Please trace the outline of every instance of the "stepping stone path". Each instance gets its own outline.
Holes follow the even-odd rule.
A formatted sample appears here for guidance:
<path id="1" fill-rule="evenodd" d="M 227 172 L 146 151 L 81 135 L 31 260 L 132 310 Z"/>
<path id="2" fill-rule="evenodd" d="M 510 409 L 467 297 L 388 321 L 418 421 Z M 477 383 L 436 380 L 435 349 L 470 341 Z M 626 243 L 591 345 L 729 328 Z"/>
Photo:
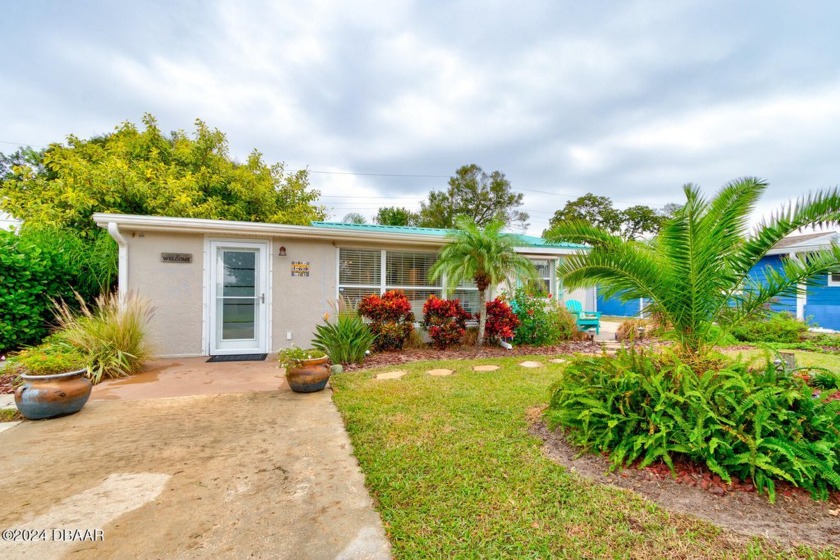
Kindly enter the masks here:
<path id="1" fill-rule="evenodd" d="M 482 372 L 487 372 L 494 371 L 500 369 L 500 366 L 494 365 L 479 365 L 473 367 L 474 372 L 475 371 Z"/>
<path id="2" fill-rule="evenodd" d="M 566 363 L 567 360 L 563 359 L 553 359 L 549 361 L 552 363 L 559 364 Z"/>
<path id="3" fill-rule="evenodd" d="M 518 364 L 522 367 L 529 368 L 537 368 L 542 366 L 543 365 L 541 362 L 533 361 L 525 361 Z"/>
<path id="4" fill-rule="evenodd" d="M 386 380 L 399 379 L 408 373 L 404 371 L 392 371 L 390 372 L 381 373 L 376 375 L 375 378 L 379 380 Z"/>
<path id="5" fill-rule="evenodd" d="M 453 374 L 454 372 L 453 370 L 445 369 L 435 369 L 425 372 L 433 376 L 448 376 Z"/>

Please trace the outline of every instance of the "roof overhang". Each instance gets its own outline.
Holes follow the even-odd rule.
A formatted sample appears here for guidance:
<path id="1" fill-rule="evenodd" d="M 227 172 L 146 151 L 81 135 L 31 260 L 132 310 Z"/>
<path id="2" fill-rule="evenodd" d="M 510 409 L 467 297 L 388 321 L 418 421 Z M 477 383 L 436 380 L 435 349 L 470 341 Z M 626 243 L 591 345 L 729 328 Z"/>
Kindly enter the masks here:
<path id="1" fill-rule="evenodd" d="M 833 245 L 840 242 L 840 234 L 831 232 L 822 237 L 810 239 L 797 244 L 793 244 L 786 247 L 778 248 L 774 248 L 768 251 L 766 255 L 780 255 L 806 253 L 811 253 L 828 249 Z"/>
<path id="2" fill-rule="evenodd" d="M 291 238 L 356 243 L 375 242 L 379 244 L 388 244 L 418 246 L 436 249 L 444 245 L 447 238 L 443 235 L 417 234 L 391 232 L 357 231 L 308 226 L 204 219 L 100 213 L 95 213 L 92 218 L 99 227 L 106 228 L 112 223 L 116 224 L 119 228 L 130 231 L 139 231 L 263 237 Z M 577 253 L 580 249 L 553 247 L 520 246 L 515 249 L 519 253 L 537 255 L 560 255 Z"/>

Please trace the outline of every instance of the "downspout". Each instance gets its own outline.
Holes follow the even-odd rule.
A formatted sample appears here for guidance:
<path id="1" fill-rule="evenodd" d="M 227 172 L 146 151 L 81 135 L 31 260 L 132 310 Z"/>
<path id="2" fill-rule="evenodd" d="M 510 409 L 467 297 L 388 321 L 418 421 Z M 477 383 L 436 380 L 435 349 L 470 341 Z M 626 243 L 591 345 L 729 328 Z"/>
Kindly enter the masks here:
<path id="1" fill-rule="evenodd" d="M 125 298 L 127 291 L 128 275 L 127 242 L 119 230 L 119 225 L 115 222 L 109 222 L 107 230 L 111 237 L 115 240 L 118 245 L 118 295 L 121 300 Z"/>

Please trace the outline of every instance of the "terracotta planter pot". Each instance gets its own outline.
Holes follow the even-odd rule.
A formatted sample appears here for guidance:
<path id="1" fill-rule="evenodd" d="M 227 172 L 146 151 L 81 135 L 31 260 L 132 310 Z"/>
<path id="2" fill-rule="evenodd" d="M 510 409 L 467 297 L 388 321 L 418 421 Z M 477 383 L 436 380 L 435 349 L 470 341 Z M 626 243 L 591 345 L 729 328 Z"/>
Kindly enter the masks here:
<path id="1" fill-rule="evenodd" d="M 87 401 L 91 393 L 92 387 L 91 381 L 84 375 L 87 370 L 83 370 L 51 375 L 22 375 L 23 384 L 15 391 L 15 402 L 18 409 L 25 418 L 32 420 L 45 419 L 72 414 L 79 411 Z"/>
<path id="2" fill-rule="evenodd" d="M 291 366 L 286 369 L 286 379 L 291 389 L 296 392 L 303 393 L 317 392 L 324 389 L 331 375 L 327 357 L 314 359 L 304 360 L 303 359 L 300 366 Z"/>

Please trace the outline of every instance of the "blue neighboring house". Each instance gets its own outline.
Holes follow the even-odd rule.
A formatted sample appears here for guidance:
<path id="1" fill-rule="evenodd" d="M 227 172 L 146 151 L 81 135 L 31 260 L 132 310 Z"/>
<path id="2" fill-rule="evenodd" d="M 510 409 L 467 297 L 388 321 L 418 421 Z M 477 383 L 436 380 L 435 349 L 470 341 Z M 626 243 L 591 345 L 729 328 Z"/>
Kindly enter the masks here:
<path id="1" fill-rule="evenodd" d="M 770 306 L 775 311 L 785 311 L 795 315 L 799 319 L 808 321 L 811 326 L 840 331 L 840 273 L 828 273 L 816 278 L 814 284 L 810 286 L 802 293 L 796 296 L 779 297 Z M 760 277 L 763 269 L 769 267 L 779 269 L 784 259 L 801 257 L 815 251 L 827 249 L 833 244 L 840 242 L 840 232 L 825 232 L 790 236 L 778 243 L 759 263 L 751 272 L 751 276 Z"/>
<path id="2" fill-rule="evenodd" d="M 770 306 L 775 311 L 787 311 L 802 320 L 807 320 L 811 326 L 840 331 L 840 273 L 830 273 L 815 279 L 815 285 L 809 286 L 805 292 L 797 296 L 778 297 Z M 789 236 L 780 241 L 751 271 L 750 276 L 761 277 L 764 269 L 768 267 L 779 269 L 784 259 L 795 258 L 812 252 L 829 248 L 834 243 L 840 243 L 840 232 L 824 232 Z M 642 299 L 623 302 L 616 298 L 605 299 L 599 294 L 597 298 L 597 310 L 606 315 L 629 317 L 640 316 L 645 303 Z"/>

